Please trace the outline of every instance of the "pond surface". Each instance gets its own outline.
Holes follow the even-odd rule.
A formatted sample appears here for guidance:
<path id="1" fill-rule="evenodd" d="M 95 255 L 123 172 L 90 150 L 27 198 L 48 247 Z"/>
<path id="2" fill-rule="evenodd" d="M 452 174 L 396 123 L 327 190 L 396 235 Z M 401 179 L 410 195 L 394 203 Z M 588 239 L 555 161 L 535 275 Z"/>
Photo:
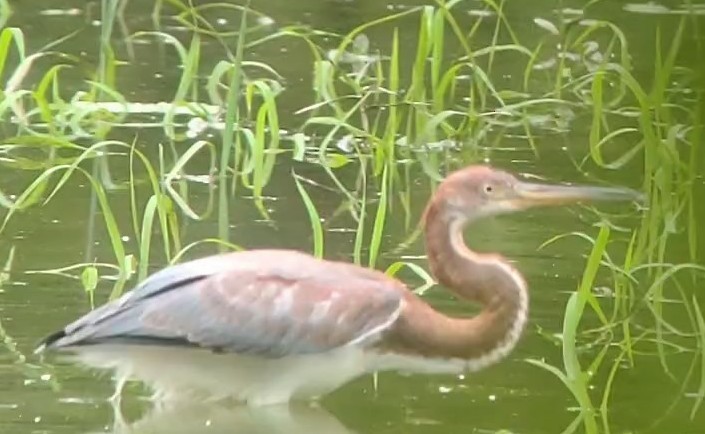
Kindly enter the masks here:
<path id="1" fill-rule="evenodd" d="M 253 409 L 205 405 L 160 412 L 151 408 L 140 385 L 129 383 L 119 411 L 107 401 L 114 388 L 109 376 L 31 354 L 39 339 L 91 309 L 79 278 L 81 269 L 68 271 L 74 278 L 56 273 L 36 273 L 86 262 L 115 262 L 100 210 L 91 204 L 91 186 L 82 175 L 72 177 L 50 202 L 16 213 L 0 233 L 0 265 L 15 248 L 9 279 L 0 285 L 0 316 L 4 345 L 0 349 L 0 430 L 3 434 L 50 433 L 429 433 L 544 433 L 585 432 L 575 398 L 556 376 L 525 361 L 533 358 L 561 367 L 560 335 L 566 303 L 579 284 L 592 245 L 579 237 L 567 237 L 540 249 L 543 243 L 560 233 L 581 232 L 595 238 L 603 213 L 617 228 L 612 231 L 611 254 L 619 258 L 643 212 L 631 204 L 539 210 L 484 221 L 467 230 L 466 239 L 476 250 L 500 252 L 513 260 L 526 277 L 531 289 L 530 325 L 516 350 L 503 362 L 471 376 L 409 376 L 389 373 L 358 379 L 326 397 L 319 406 Z M 272 220 L 263 218 L 249 190 L 240 187 L 229 203 L 229 241 L 245 248 L 278 247 L 313 251 L 310 220 L 292 177 L 292 171 L 314 182 L 306 187 L 326 225 L 324 257 L 352 261 L 356 221 L 340 210 L 342 196 L 318 165 L 292 159 L 288 154 L 278 158 L 266 187 L 264 204 Z M 668 362 L 672 377 L 665 373 L 655 350 L 636 353 L 634 366 L 617 367 L 605 421 L 599 432 L 705 433 L 705 411 L 690 412 L 699 396 L 699 363 L 694 351 L 669 351 Z M 589 178 L 573 164 L 587 153 L 590 118 L 577 116 L 564 131 L 536 136 L 533 150 L 524 137 L 513 135 L 473 152 L 453 152 L 454 167 L 479 161 L 554 181 L 591 183 L 598 181 L 641 189 L 644 174 L 638 160 L 616 170 L 591 170 Z M 151 103 L 172 100 L 182 73 L 177 55 L 156 43 L 127 44 L 123 35 L 154 28 L 150 17 L 154 1 L 130 2 L 112 38 L 117 55 L 127 63 L 118 67 L 116 85 L 131 102 Z M 29 53 L 78 30 L 79 34 L 52 48 L 76 56 L 89 66 L 98 63 L 101 2 L 65 1 L 41 2 L 17 1 L 7 25 L 22 29 Z M 342 35 L 375 18 L 432 2 L 410 0 L 402 4 L 361 0 L 252 1 L 254 9 L 274 19 L 274 26 L 302 24 Z M 636 79 L 649 82 L 653 69 L 656 25 L 665 41 L 675 34 L 683 5 L 604 1 L 589 9 L 589 18 L 610 20 L 627 36 Z M 311 103 L 312 62 L 305 46 L 283 40 L 245 52 L 246 58 L 270 64 L 286 79 L 286 91 L 277 98 L 281 128 L 295 128 L 305 115 L 292 113 Z M 383 269 L 401 259 L 427 268 L 420 239 L 400 248 L 413 231 L 432 190 L 427 175 L 419 165 L 410 165 L 407 189 L 411 201 L 407 212 L 397 203 L 388 216 L 376 268 Z M 581 10 L 583 2 L 508 2 L 504 4 L 505 17 L 523 41 L 544 36 L 546 30 L 534 22 L 535 17 L 554 18 L 559 9 Z M 113 130 L 108 138 L 133 142 L 158 165 L 158 144 L 168 143 L 161 128 L 123 126 Z M 127 254 L 137 254 L 139 243 L 131 229 L 130 198 L 128 189 L 107 190 Z M 39 175 L 37 171 L 0 164 L 0 191 L 14 199 Z M 200 221 L 182 217 L 179 223 L 182 245 L 219 235 L 217 212 Z M 458 315 L 469 315 L 475 310 L 435 285 L 423 295 L 434 307 Z M 188 204 L 199 213 L 211 206 L 218 191 L 212 184 L 189 183 Z M 520 80 L 525 65 L 502 62 L 489 79 L 500 84 Z M 417 15 L 400 30 L 404 63 L 412 63 Z M 380 25 L 369 30 L 370 50 L 388 54 L 390 29 Z M 216 40 L 203 38 L 204 72 L 225 58 Z M 354 186 L 359 175 L 359 162 L 352 162 L 335 171 L 343 185 Z M 688 258 L 689 245 L 686 237 L 674 237 L 667 247 L 669 258 Z M 601 370 L 590 392 L 597 406 L 601 402 L 611 363 Z M 155 271 L 166 264 L 160 236 L 155 236 L 149 271 Z M 130 176 L 125 157 L 110 163 L 112 179 L 123 182 Z M 469 27 L 485 6 L 469 1 L 460 23 Z M 107 277 L 99 282 L 95 295 L 96 305 L 106 300 L 115 282 Z M 200 155 L 188 166 L 190 175 L 207 175 L 209 158 Z M 197 139 L 212 139 L 208 131 L 173 143 L 177 154 L 185 152 Z M 69 93 L 83 88 L 84 78 L 68 76 L 62 84 Z M 702 290 L 702 282 L 684 278 L 680 284 L 687 295 Z M 174 23 L 162 29 L 188 43 L 188 32 Z M 595 289 L 610 291 L 611 274 L 599 273 Z M 586 365 L 598 354 L 598 345 L 581 349 Z M 398 275 L 413 287 L 423 284 L 417 275 L 405 272 Z M 188 252 L 188 258 L 216 251 L 208 244 Z M 139 172 L 141 201 L 149 194 L 146 175 Z M 682 67 L 699 68 L 695 56 L 681 56 Z M 491 44 L 494 20 L 478 34 Z M 222 27 L 236 26 L 237 19 L 223 12 Z M 699 36 L 689 33 L 685 42 L 692 45 Z M 619 352 L 617 347 L 606 356 L 613 361 Z M 597 319 L 587 316 L 585 322 L 597 326 Z M 696 374 L 683 381 L 694 366 Z M 175 13 L 165 6 L 163 16 Z M 40 79 L 29 74 L 25 82 Z M 694 218 L 703 222 L 705 212 Z M 600 301 L 610 307 L 608 296 Z M 126 284 L 135 285 L 135 275 Z"/>

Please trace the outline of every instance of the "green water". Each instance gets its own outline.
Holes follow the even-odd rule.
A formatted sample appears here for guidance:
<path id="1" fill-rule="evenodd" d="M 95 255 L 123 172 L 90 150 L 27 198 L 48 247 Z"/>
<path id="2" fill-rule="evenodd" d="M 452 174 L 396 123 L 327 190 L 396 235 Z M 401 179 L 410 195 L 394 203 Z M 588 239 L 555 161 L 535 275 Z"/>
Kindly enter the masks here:
<path id="1" fill-rule="evenodd" d="M 561 366 L 561 347 L 548 338 L 561 332 L 564 308 L 581 277 L 591 245 L 574 237 L 538 250 L 543 241 L 561 233 L 579 231 L 595 237 L 600 217 L 591 209 L 580 207 L 534 211 L 485 221 L 468 230 L 467 239 L 474 249 L 503 252 L 525 274 L 531 289 L 530 325 L 516 350 L 504 362 L 468 377 L 383 374 L 379 378 L 363 377 L 324 398 L 320 409 L 298 406 L 257 410 L 202 405 L 167 413 L 153 412 L 145 399 L 147 393 L 136 384 L 129 385 L 118 414 L 105 399 L 113 393 L 110 377 L 69 365 L 40 360 L 31 353 L 38 339 L 91 309 L 79 281 L 64 276 L 29 273 L 89 261 L 115 261 L 99 212 L 91 216 L 90 187 L 83 178 L 73 177 L 49 204 L 34 207 L 14 217 L 0 235 L 0 264 L 15 249 L 11 275 L 0 291 L 0 311 L 5 343 L 0 349 L 0 433 L 273 433 L 545 433 L 584 432 L 574 398 L 555 376 L 525 362 L 528 357 Z M 668 361 L 672 376 L 666 375 L 655 353 L 636 355 L 635 367 L 620 367 L 613 383 L 605 432 L 705 433 L 705 410 L 689 415 L 698 393 L 698 374 L 683 387 L 681 383 L 696 356 L 691 352 L 671 352 Z M 324 185 L 332 184 L 318 166 L 291 160 L 287 154 L 279 159 L 265 191 L 272 222 L 263 220 L 248 191 L 242 188 L 229 203 L 230 241 L 246 248 L 277 247 L 313 250 L 309 220 L 291 175 L 291 170 Z M 497 167 L 558 181 L 589 182 L 570 161 L 586 153 L 589 120 L 577 118 L 564 133 L 539 136 L 534 153 L 522 137 L 505 137 L 496 150 L 456 154 L 451 158 L 468 164 L 484 158 Z M 40 47 L 77 29 L 80 33 L 59 47 L 91 64 L 97 63 L 100 26 L 92 22 L 99 16 L 100 2 L 65 1 L 31 2 L 25 0 L 14 5 L 15 11 L 7 25 L 23 29 L 29 49 Z M 276 25 L 304 23 L 326 31 L 345 33 L 366 21 L 425 2 L 414 0 L 400 4 L 375 1 L 275 0 L 252 2 L 254 8 L 274 18 Z M 117 87 L 133 102 L 170 101 L 181 73 L 175 53 L 157 44 L 133 45 L 135 59 L 118 68 Z M 610 0 L 590 9 L 590 17 L 612 20 L 628 35 L 636 78 L 648 80 L 652 71 L 656 24 L 667 41 L 675 31 L 679 14 L 633 12 L 635 4 Z M 287 80 L 287 90 L 278 100 L 282 129 L 301 124 L 301 116 L 290 113 L 310 103 L 311 65 L 304 46 L 280 42 L 245 54 L 252 59 L 272 64 Z M 425 174 L 415 165 L 411 171 L 410 216 L 397 205 L 385 226 L 379 269 L 403 257 L 425 267 L 421 241 L 397 251 L 413 230 L 431 190 Z M 336 211 L 342 201 L 339 191 L 307 187 L 320 215 L 326 220 L 325 257 L 352 261 L 355 220 Z M 505 6 L 506 18 L 523 39 L 539 38 L 546 31 L 533 24 L 533 17 L 551 17 L 556 8 L 581 8 L 582 2 L 509 2 Z M 167 142 L 159 128 L 119 128 L 110 137 L 130 142 L 138 134 L 138 147 L 157 162 L 156 144 Z M 138 248 L 130 229 L 129 192 L 122 190 L 109 192 L 110 204 L 123 231 L 127 254 Z M 128 33 L 153 29 L 150 17 L 153 1 L 130 2 L 123 24 Z M 184 244 L 218 235 L 216 215 L 200 222 L 182 218 L 179 225 Z M 17 194 L 36 177 L 36 172 L 0 166 L 0 192 Z M 643 176 L 638 162 L 617 171 L 593 171 L 596 178 L 639 189 Z M 631 204 L 599 206 L 617 226 L 635 228 L 641 213 Z M 435 286 L 423 296 L 439 309 L 461 315 L 473 310 Z M 217 192 L 207 185 L 192 183 L 188 201 L 195 210 L 204 210 Z M 522 73 L 514 64 L 500 63 L 491 80 L 519 80 Z M 202 52 L 209 70 L 222 55 L 216 42 L 204 39 Z M 367 32 L 373 49 L 384 53 L 390 42 L 382 27 Z M 676 236 L 668 246 L 670 256 L 688 258 L 686 239 Z M 345 185 L 353 185 L 359 171 L 356 162 L 336 172 Z M 149 270 L 159 269 L 165 262 L 157 235 Z M 111 164 L 112 177 L 124 180 L 129 173 L 123 159 Z M 119 26 L 114 37 L 115 51 L 122 57 L 127 49 Z M 112 281 L 99 283 L 96 300 L 103 303 L 112 288 Z M 414 41 L 415 17 L 400 33 L 402 41 Z M 686 278 L 680 283 L 689 295 L 701 292 L 700 284 Z M 617 255 L 628 235 L 616 230 L 613 234 Z M 208 162 L 197 159 L 188 172 L 201 175 Z M 599 274 L 596 286 L 610 286 L 608 274 Z M 410 273 L 400 275 L 413 287 L 421 282 Z M 190 257 L 215 251 L 207 246 L 190 252 Z M 177 153 L 185 150 L 195 139 L 177 143 Z M 188 40 L 181 28 L 162 29 Z M 684 64 L 696 68 L 695 57 L 682 56 Z M 491 43 L 492 26 L 479 33 Z M 602 397 L 602 389 L 591 389 L 597 404 Z M 468 12 L 480 6 L 468 1 Z M 68 90 L 80 83 L 63 82 Z M 692 45 L 697 34 L 685 38 Z M 237 23 L 231 18 L 224 26 Z"/>

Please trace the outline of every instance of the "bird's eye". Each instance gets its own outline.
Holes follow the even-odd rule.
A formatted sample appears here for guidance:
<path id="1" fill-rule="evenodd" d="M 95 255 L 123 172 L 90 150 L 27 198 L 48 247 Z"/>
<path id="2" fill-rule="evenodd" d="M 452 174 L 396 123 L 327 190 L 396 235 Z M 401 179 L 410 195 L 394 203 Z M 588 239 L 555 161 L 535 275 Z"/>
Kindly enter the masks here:
<path id="1" fill-rule="evenodd" d="M 494 187 L 490 184 L 485 184 L 483 188 L 485 193 L 488 194 L 492 194 L 494 191 Z"/>

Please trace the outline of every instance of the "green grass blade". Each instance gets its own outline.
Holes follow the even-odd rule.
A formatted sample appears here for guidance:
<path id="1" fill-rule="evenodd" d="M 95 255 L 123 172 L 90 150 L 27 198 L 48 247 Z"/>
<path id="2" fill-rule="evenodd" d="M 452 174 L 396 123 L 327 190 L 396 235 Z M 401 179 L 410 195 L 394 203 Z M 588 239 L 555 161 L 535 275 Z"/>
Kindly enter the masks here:
<path id="1" fill-rule="evenodd" d="M 305 189 L 302 185 L 298 176 L 292 170 L 292 175 L 294 179 L 297 189 L 303 201 L 308 214 L 313 235 L 314 256 L 318 258 L 323 258 L 323 253 L 324 242 L 323 235 L 323 230 L 320 217 L 313 202 Z"/>

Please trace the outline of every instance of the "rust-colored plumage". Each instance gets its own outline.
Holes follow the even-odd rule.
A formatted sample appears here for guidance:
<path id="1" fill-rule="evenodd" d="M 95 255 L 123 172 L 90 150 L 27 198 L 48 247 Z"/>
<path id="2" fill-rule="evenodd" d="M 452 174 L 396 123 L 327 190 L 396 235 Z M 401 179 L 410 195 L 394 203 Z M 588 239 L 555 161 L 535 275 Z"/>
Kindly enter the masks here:
<path id="1" fill-rule="evenodd" d="M 396 280 L 381 272 L 341 262 L 321 260 L 304 253 L 285 250 L 256 250 L 212 256 L 169 267 L 151 276 L 122 298 L 96 309 L 46 339 L 41 348 L 71 350 L 84 364 L 117 370 L 120 382 L 132 375 L 150 384 L 162 399 L 181 399 L 187 397 L 233 398 L 257 405 L 287 401 L 293 398 L 315 398 L 362 374 L 382 370 L 403 370 L 434 373 L 474 371 L 501 360 L 514 348 L 525 326 L 528 313 L 528 293 L 523 276 L 498 254 L 476 254 L 465 246 L 462 233 L 466 225 L 478 218 L 520 210 L 530 206 L 559 204 L 584 200 L 629 200 L 639 198 L 632 190 L 612 188 L 555 186 L 522 182 L 508 173 L 483 166 L 470 166 L 446 177 L 424 212 L 425 241 L 431 271 L 441 284 L 464 299 L 482 304 L 484 310 L 473 318 L 454 318 L 438 312 Z"/>

